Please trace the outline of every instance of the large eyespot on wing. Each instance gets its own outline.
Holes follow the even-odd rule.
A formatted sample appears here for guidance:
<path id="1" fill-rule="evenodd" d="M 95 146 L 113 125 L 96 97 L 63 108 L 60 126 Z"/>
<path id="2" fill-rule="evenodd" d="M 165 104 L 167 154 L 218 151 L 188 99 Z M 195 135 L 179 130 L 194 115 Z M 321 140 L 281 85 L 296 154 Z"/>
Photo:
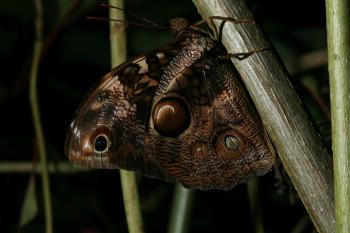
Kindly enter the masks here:
<path id="1" fill-rule="evenodd" d="M 190 113 L 187 106 L 181 99 L 177 98 L 163 98 L 155 105 L 152 116 L 153 120 L 153 124 L 157 132 L 161 135 L 165 137 L 175 137 L 179 135 L 185 131 L 188 127 L 190 123 Z"/>

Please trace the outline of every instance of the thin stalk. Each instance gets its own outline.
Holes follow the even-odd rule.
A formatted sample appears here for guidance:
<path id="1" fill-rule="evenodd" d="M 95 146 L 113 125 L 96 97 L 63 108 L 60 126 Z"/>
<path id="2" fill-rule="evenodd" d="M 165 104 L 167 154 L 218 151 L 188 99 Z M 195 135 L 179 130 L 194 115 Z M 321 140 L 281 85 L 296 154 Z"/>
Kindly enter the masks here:
<path id="1" fill-rule="evenodd" d="M 254 224 L 255 232 L 256 233 L 264 233 L 263 218 L 260 202 L 259 187 L 258 179 L 259 178 L 255 177 L 249 180 L 247 184 L 247 188 L 250 206 L 251 211 Z"/>
<path id="2" fill-rule="evenodd" d="M 181 184 L 176 184 L 175 189 L 174 196 L 170 218 L 168 229 L 167 233 L 184 233 L 188 232 L 188 229 L 191 212 L 193 204 L 194 190 L 187 189 L 180 185 Z"/>
<path id="3" fill-rule="evenodd" d="M 43 13 L 42 2 L 39 0 L 34 0 L 34 3 L 36 11 L 35 28 L 36 34 L 36 38 L 34 44 L 34 49 L 33 53 L 31 69 L 30 73 L 29 94 L 29 98 L 36 137 L 36 141 L 38 146 L 38 150 L 40 161 L 42 184 L 43 195 L 44 203 L 44 207 L 46 226 L 46 233 L 52 233 L 53 231 L 52 209 L 51 204 L 51 199 L 50 186 L 47 165 L 47 159 L 44 136 L 41 121 L 39 103 L 37 89 L 38 70 L 39 66 L 40 57 L 42 50 L 42 43 Z"/>
<path id="4" fill-rule="evenodd" d="M 121 180 L 121 184 L 123 193 L 124 204 L 128 227 L 130 233 L 139 233 L 144 232 L 143 228 L 143 224 L 140 207 L 137 186 L 136 177 L 134 172 L 124 171 L 120 171 Z M 126 60 L 126 45 L 125 24 L 118 22 L 110 21 L 110 32 L 111 54 L 111 62 L 112 68 L 122 63 Z M 111 19 L 118 19 L 123 20 L 125 19 L 123 11 L 110 8 L 109 12 Z M 109 0 L 109 5 L 123 8 L 123 0 Z"/>
<path id="5" fill-rule="evenodd" d="M 128 228 L 130 233 L 142 233 L 144 232 L 142 216 L 141 215 L 141 208 L 140 208 L 138 192 L 136 179 L 135 174 L 134 172 L 126 171 L 120 171 L 122 190 L 123 190 L 123 194 L 124 206 L 127 220 Z"/>
<path id="6" fill-rule="evenodd" d="M 126 24 L 122 22 L 126 20 L 125 19 L 124 11 L 115 9 L 113 8 L 109 8 L 109 13 L 110 19 L 116 19 L 121 21 L 115 22 L 117 21 L 110 20 L 110 35 L 111 57 L 111 64 L 112 68 L 113 68 L 121 64 L 126 61 L 127 57 L 127 44 L 125 30 L 125 26 Z M 124 4 L 122 0 L 110 0 L 109 3 L 112 6 L 117 6 L 122 8 Z"/>
<path id="7" fill-rule="evenodd" d="M 41 175 L 42 171 L 41 166 L 35 166 L 33 162 L 17 161 L 19 162 L 1 162 L 0 165 L 0 173 L 40 173 Z M 47 169 L 49 173 L 58 174 L 75 174 L 79 172 L 88 172 L 92 170 L 90 169 L 79 166 L 77 166 L 71 163 L 67 162 L 59 162 L 55 163 L 51 162 L 47 162 Z"/>
<path id="8" fill-rule="evenodd" d="M 331 101 L 332 138 L 334 178 L 335 190 L 336 229 L 338 233 L 343 233 L 350 232 L 350 81 L 349 77 L 350 71 L 350 10 L 350 4 L 349 0 L 326 0 L 327 27 L 328 47 L 330 87 Z"/>

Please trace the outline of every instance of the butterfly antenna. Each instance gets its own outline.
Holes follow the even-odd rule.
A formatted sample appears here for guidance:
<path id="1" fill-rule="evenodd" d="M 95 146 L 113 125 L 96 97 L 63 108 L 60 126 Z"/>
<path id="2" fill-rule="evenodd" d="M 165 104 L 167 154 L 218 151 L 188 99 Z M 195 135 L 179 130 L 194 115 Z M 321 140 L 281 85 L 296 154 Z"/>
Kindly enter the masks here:
<path id="1" fill-rule="evenodd" d="M 120 7 L 119 7 L 104 3 L 101 3 L 100 6 L 108 8 L 111 8 L 123 11 L 128 13 L 128 15 L 130 15 L 137 19 L 141 20 L 142 21 L 146 23 L 135 23 L 129 22 L 129 24 L 130 24 L 152 28 L 164 30 L 169 30 L 169 28 L 156 23 L 146 18 L 138 16 L 138 15 L 129 11 L 127 11 L 124 9 Z"/>
<path id="2" fill-rule="evenodd" d="M 86 18 L 90 20 L 107 21 L 119 22 L 124 23 L 127 25 L 134 25 L 138 26 L 145 27 L 152 29 L 156 28 L 152 25 L 141 23 L 132 22 L 125 20 L 121 20 L 108 18 L 95 16 L 87 16 Z M 164 28 L 159 28 L 158 26 L 158 29 L 162 29 Z"/>

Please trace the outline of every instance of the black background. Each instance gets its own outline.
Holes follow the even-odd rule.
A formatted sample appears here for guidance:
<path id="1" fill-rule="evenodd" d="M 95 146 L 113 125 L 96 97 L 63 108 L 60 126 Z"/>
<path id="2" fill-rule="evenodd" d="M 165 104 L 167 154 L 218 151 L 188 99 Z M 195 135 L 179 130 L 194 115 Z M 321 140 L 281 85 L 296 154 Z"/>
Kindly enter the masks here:
<path id="1" fill-rule="evenodd" d="M 62 161 L 66 160 L 63 150 L 66 129 L 79 102 L 83 96 L 110 68 L 108 23 L 85 19 L 87 15 L 95 15 L 107 17 L 108 10 L 98 6 L 98 2 L 91 0 L 81 1 L 64 20 L 64 24 L 59 28 L 58 24 L 73 1 L 64 0 L 44 0 L 44 39 L 53 38 L 40 65 L 39 76 L 39 92 L 41 113 L 49 161 Z M 28 97 L 28 83 L 34 36 L 34 8 L 32 0 L 16 1 L 5 0 L 0 2 L 0 104 L 1 108 L 0 137 L 0 162 L 33 161 L 37 156 L 37 151 Z M 259 0 L 249 0 L 248 4 L 255 15 L 257 23 L 262 27 L 291 73 L 291 81 L 316 122 L 328 122 L 328 115 L 321 111 L 320 104 L 314 100 L 318 98 L 328 106 L 329 98 L 327 71 L 326 64 L 321 64 L 312 69 L 303 70 L 298 64 L 299 59 L 307 53 L 326 50 L 326 37 L 324 1 L 318 0 L 301 1 Z M 73 232 L 86 233 L 109 232 L 127 232 L 126 222 L 120 186 L 119 173 L 115 171 L 94 170 L 71 175 L 58 173 L 50 175 L 55 232 Z M 229 192 L 220 191 L 196 192 L 189 232 L 253 232 L 254 228 L 247 195 L 246 185 L 240 185 Z M 287 183 L 283 193 L 278 190 L 273 171 L 260 179 L 260 195 L 266 232 L 291 232 L 307 214 L 300 200 L 291 203 Z M 174 185 L 139 176 L 139 190 L 146 232 L 166 232 Z M 0 232 L 18 232 L 19 218 L 30 174 L 17 174 L 1 172 L 0 177 L 1 188 L 0 197 Z M 161 24 L 166 24 L 167 20 L 176 17 L 185 17 L 195 23 L 200 17 L 191 1 L 179 0 L 126 0 L 126 9 Z M 169 40 L 168 33 L 131 25 L 127 30 L 128 57 L 152 50 L 158 47 Z M 20 232 L 44 232 L 45 221 L 43 212 L 40 176 L 36 176 L 36 198 L 39 203 L 39 214 L 28 224 L 22 228 Z M 310 221 L 300 232 L 312 232 L 313 228 Z"/>

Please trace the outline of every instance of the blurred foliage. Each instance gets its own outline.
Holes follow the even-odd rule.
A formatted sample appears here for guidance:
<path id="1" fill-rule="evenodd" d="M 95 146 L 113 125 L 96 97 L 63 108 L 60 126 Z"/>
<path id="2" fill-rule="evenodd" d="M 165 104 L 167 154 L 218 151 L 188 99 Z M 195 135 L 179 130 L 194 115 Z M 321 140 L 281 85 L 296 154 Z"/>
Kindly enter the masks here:
<path id="1" fill-rule="evenodd" d="M 45 0 L 44 4 L 45 22 L 45 45 L 40 68 L 39 85 L 40 104 L 48 151 L 49 161 L 64 161 L 63 146 L 66 129 L 80 100 L 93 84 L 110 69 L 108 23 L 85 19 L 87 15 L 107 17 L 108 10 L 98 6 L 98 2 L 93 0 Z M 251 0 L 247 2 L 256 16 L 257 21 L 271 40 L 292 75 L 291 80 L 308 110 L 316 122 L 322 122 L 320 129 L 329 140 L 329 92 L 325 53 L 326 41 L 324 1 L 318 0 L 305 1 Z M 34 9 L 32 1 L 18 1 L 2 0 L 0 4 L 0 58 L 1 66 L 0 91 L 1 117 L 0 161 L 35 161 L 36 153 L 32 123 L 28 99 L 28 77 L 34 37 L 33 21 L 34 17 Z M 55 232 L 97 233 L 102 232 L 127 232 L 118 172 L 114 171 L 94 170 L 94 171 L 67 175 L 58 173 L 50 175 L 54 214 Z M 252 232 L 254 228 L 250 213 L 246 185 L 240 185 L 230 192 L 214 191 L 196 192 L 189 232 Z M 0 178 L 3 187 L 0 195 L 0 232 L 18 232 L 23 204 L 28 205 L 28 198 L 25 202 L 25 193 L 30 191 L 32 200 L 38 200 L 38 214 L 30 213 L 26 220 L 34 219 L 21 228 L 21 232 L 44 232 L 44 222 L 40 178 L 36 178 L 36 191 L 28 183 L 30 174 L 15 175 L 11 173 L 1 173 Z M 305 210 L 300 201 L 291 204 L 287 187 L 283 193 L 275 184 L 274 172 L 260 178 L 262 209 L 266 232 L 290 232 L 301 222 L 305 222 Z M 165 232 L 167 226 L 172 198 L 173 185 L 139 176 L 139 181 L 141 202 L 146 232 Z M 161 24 L 166 24 L 167 20 L 176 17 L 185 17 L 196 23 L 200 18 L 191 1 L 179 0 L 126 0 L 126 9 Z M 146 52 L 158 47 L 169 40 L 168 33 L 130 25 L 127 30 L 128 38 L 128 49 L 130 57 Z M 312 223 L 307 222 L 305 228 L 297 232 L 312 232 Z M 313 56 L 306 55 L 322 51 Z"/>

